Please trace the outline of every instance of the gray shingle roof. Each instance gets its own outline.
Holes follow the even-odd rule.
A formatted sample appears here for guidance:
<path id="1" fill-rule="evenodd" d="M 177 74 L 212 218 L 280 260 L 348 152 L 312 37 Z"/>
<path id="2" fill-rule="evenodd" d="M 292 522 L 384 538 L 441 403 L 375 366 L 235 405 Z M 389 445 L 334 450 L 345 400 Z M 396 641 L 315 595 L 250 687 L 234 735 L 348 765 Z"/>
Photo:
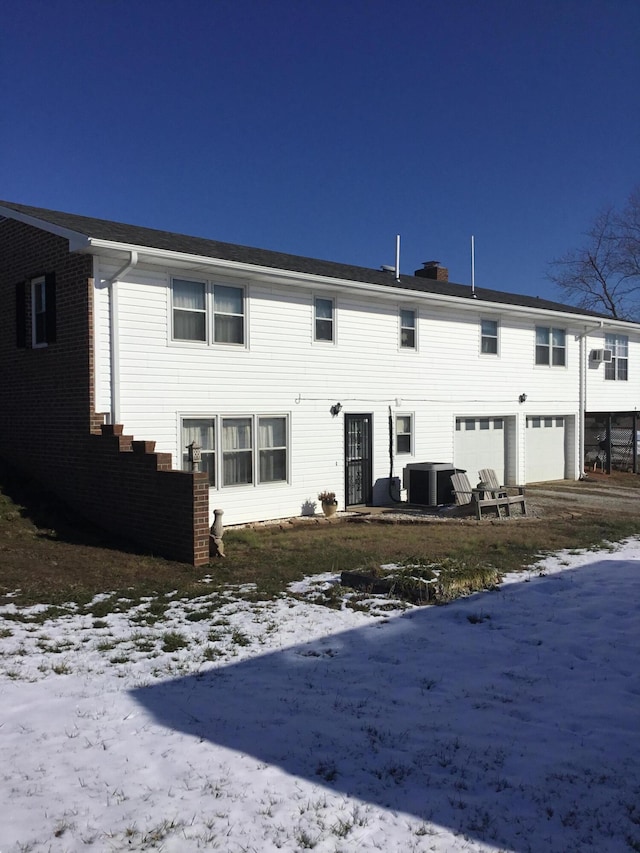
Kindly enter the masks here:
<path id="1" fill-rule="evenodd" d="M 399 288 L 466 299 L 473 299 L 470 286 L 409 275 L 401 275 L 398 283 L 390 272 L 283 253 L 164 231 L 9 202 L 0 201 L 0 206 L 51 224 L 93 238 L 243 263 L 253 265 L 357 282 L 376 284 L 386 288 Z M 486 288 L 475 287 L 476 300 L 482 301 L 603 318 L 607 315 L 544 299 Z"/>

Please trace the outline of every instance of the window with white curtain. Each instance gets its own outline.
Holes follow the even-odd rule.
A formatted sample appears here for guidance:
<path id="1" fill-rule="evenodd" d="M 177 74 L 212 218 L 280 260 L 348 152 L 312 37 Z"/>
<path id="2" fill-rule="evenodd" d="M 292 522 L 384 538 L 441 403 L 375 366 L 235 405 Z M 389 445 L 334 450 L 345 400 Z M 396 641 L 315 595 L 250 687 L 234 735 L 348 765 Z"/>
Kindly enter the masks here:
<path id="1" fill-rule="evenodd" d="M 206 326 L 206 286 L 204 282 L 200 282 L 177 279 L 173 279 L 173 336 L 175 340 L 198 341 L 207 341 Z"/>
<path id="2" fill-rule="evenodd" d="M 243 288 L 223 284 L 174 278 L 172 282 L 173 339 L 179 341 L 210 342 L 220 344 L 229 344 L 244 345 L 246 336 L 245 295 Z"/>
<path id="3" fill-rule="evenodd" d="M 253 460 L 252 417 L 244 417 L 240 418 L 222 418 L 222 486 L 249 484 L 253 482 Z"/>
<path id="4" fill-rule="evenodd" d="M 187 447 L 194 441 L 202 448 L 200 470 L 208 474 L 210 488 L 287 482 L 289 474 L 289 420 L 287 415 L 253 415 L 190 417 L 182 419 L 181 437 L 182 447 L 182 469 L 188 471 L 192 470 Z"/>
<path id="5" fill-rule="evenodd" d="M 214 339 L 216 343 L 244 344 L 244 294 L 242 288 L 216 284 L 214 288 Z"/>
<path id="6" fill-rule="evenodd" d="M 286 417 L 281 416 L 277 417 L 258 417 L 259 472 L 259 479 L 260 483 L 286 481 L 287 477 L 287 422 Z"/>
<path id="7" fill-rule="evenodd" d="M 195 441 L 201 448 L 201 456 L 200 471 L 208 474 L 209 485 L 214 488 L 216 484 L 216 456 L 215 451 L 216 441 L 215 419 L 211 418 L 205 419 L 182 419 L 182 469 L 190 472 L 192 468 L 187 447 Z"/>

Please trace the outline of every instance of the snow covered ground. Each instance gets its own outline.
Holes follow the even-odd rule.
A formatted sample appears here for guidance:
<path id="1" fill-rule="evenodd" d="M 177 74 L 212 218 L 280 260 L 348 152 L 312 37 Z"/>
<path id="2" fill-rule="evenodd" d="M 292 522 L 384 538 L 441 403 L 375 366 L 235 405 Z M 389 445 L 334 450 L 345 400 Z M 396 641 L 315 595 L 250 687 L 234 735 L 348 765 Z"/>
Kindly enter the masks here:
<path id="1" fill-rule="evenodd" d="M 602 852 L 640 851 L 640 543 L 635 539 L 609 551 L 554 555 L 523 574 L 508 576 L 498 591 L 475 595 L 447 606 L 361 612 L 332 610 L 284 595 L 278 602 L 248 603 L 238 590 L 193 600 L 150 601 L 100 616 L 69 612 L 46 618 L 41 607 L 20 612 L 32 621 L 16 621 L 16 606 L 0 608 L 0 852 L 157 850 L 185 853 L 198 850 L 240 851 L 464 851 Z"/>

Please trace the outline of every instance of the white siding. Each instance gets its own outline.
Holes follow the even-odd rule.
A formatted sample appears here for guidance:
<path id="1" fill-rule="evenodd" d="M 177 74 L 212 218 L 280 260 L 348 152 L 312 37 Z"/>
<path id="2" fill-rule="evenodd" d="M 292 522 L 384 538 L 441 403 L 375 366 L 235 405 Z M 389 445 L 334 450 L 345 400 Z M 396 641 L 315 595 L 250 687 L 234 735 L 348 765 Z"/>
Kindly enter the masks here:
<path id="1" fill-rule="evenodd" d="M 394 475 L 401 478 L 403 465 L 410 461 L 455 462 L 455 417 L 503 417 L 506 446 L 505 481 L 524 482 L 526 474 L 526 415 L 578 417 L 580 377 L 578 327 L 567 329 L 567 364 L 563 367 L 535 367 L 535 320 L 505 311 L 493 315 L 479 305 L 477 312 L 433 305 L 428 296 L 401 303 L 391 289 L 380 295 L 357 295 L 340 289 L 321 291 L 302 284 L 279 285 L 222 276 L 221 281 L 246 287 L 247 325 L 246 347 L 171 341 L 170 272 L 137 266 L 118 285 L 118 343 L 120 419 L 127 434 L 157 441 L 157 450 L 172 453 L 178 467 L 181 455 L 180 417 L 276 414 L 288 416 L 290 429 L 289 482 L 221 488 L 211 491 L 210 506 L 223 508 L 225 524 L 300 514 L 305 501 L 316 501 L 319 490 L 335 490 L 342 509 L 344 505 L 344 414 L 349 413 L 373 414 L 373 479 L 382 495 L 390 472 L 388 412 L 414 413 L 414 453 L 393 459 Z M 103 261 L 96 271 L 96 410 L 110 412 L 109 295 L 105 282 L 118 268 Z M 314 296 L 325 295 L 335 299 L 335 342 L 314 342 Z M 588 375 L 588 398 L 627 401 L 630 383 L 603 382 L 604 367 L 599 375 Z M 401 305 L 417 310 L 417 350 L 400 349 L 398 315 Z M 499 321 L 499 355 L 483 355 L 480 351 L 480 318 L 493 316 Z M 574 430 L 567 451 L 567 470 L 576 471 Z M 343 408 L 337 418 L 330 415 L 330 405 L 340 402 Z M 630 352 L 630 378 L 633 374 L 633 358 Z"/>

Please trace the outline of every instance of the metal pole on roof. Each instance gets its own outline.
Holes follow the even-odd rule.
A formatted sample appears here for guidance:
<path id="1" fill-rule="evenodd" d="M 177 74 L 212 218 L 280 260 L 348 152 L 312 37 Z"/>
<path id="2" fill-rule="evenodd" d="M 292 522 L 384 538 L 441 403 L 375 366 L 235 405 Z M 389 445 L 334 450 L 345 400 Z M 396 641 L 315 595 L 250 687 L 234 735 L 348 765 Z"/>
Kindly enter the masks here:
<path id="1" fill-rule="evenodd" d="M 472 297 L 476 299 L 475 288 L 475 250 L 474 235 L 471 235 L 471 283 Z"/>
<path id="2" fill-rule="evenodd" d="M 396 281 L 400 281 L 400 237 L 399 233 L 396 237 L 396 252 L 395 271 L 395 275 Z"/>

